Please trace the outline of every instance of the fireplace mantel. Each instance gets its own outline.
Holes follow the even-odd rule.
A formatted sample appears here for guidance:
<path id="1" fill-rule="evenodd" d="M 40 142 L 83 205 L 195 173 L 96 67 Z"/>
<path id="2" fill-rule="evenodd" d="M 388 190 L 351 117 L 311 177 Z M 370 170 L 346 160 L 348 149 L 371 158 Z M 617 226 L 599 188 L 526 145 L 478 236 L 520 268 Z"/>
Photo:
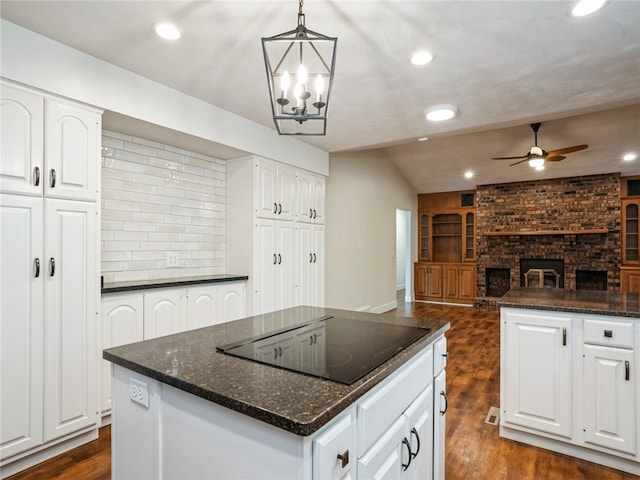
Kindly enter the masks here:
<path id="1" fill-rule="evenodd" d="M 606 228 L 600 228 L 596 229 L 584 229 L 562 230 L 548 230 L 526 231 L 492 231 L 481 233 L 481 235 L 490 236 L 531 236 L 554 235 L 578 235 L 601 234 L 605 234 L 610 231 Z"/>

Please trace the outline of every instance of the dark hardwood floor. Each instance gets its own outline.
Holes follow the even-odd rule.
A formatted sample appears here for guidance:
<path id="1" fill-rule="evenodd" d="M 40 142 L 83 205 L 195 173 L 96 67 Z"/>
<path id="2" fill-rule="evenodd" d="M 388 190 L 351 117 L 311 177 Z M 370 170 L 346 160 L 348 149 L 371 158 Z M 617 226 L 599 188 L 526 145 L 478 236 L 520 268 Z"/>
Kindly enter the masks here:
<path id="1" fill-rule="evenodd" d="M 399 295 L 399 306 L 396 311 L 400 316 L 421 316 L 448 320 L 451 324 L 448 339 L 449 361 L 447 367 L 447 384 L 449 404 L 446 427 L 446 479 L 454 480 L 630 480 L 638 477 L 592 463 L 500 438 L 497 427 L 484 422 L 490 406 L 499 406 L 499 315 L 497 311 L 487 311 L 466 307 L 420 303 L 405 303 Z M 71 480 L 100 480 L 110 478 L 110 450 L 111 434 L 110 427 L 101 428 L 99 439 L 14 476 L 10 480 L 37 480 L 48 479 Z"/>

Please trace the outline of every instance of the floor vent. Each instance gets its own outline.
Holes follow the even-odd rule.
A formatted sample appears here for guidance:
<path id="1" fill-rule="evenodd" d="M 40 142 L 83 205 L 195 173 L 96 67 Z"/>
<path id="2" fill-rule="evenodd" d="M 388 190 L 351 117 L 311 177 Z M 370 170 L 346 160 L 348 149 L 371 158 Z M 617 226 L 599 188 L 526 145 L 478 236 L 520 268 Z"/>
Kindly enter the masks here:
<path id="1" fill-rule="evenodd" d="M 490 407 L 489 411 L 485 420 L 485 424 L 486 423 L 493 425 L 498 425 L 499 421 L 499 408 L 497 407 L 492 407 L 494 406 Z"/>

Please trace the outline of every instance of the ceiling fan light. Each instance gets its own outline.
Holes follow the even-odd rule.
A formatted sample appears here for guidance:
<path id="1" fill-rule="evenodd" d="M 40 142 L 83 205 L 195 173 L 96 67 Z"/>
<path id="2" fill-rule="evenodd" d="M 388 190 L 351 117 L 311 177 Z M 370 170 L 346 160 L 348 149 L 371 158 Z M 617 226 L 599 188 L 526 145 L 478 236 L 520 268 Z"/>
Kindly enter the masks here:
<path id="1" fill-rule="evenodd" d="M 543 151 L 541 147 L 536 146 L 532 146 L 530 149 L 530 154 L 533 156 L 539 157 L 543 157 Z"/>
<path id="2" fill-rule="evenodd" d="M 442 104 L 440 105 L 436 105 L 429 108 L 424 112 L 427 120 L 434 121 L 445 121 L 450 119 L 454 117 L 458 113 L 458 109 L 455 105 L 447 104 Z"/>
<path id="3" fill-rule="evenodd" d="M 167 22 L 161 22 L 153 25 L 153 29 L 156 34 L 160 37 L 167 40 L 176 40 L 180 38 L 182 34 L 181 29 L 177 26 L 171 23 Z"/>
<path id="4" fill-rule="evenodd" d="M 540 167 L 544 168 L 545 160 L 543 157 L 536 156 L 534 157 L 529 158 L 528 163 L 532 168 L 541 169 Z"/>
<path id="5" fill-rule="evenodd" d="M 433 60 L 433 55 L 426 51 L 416 51 L 410 58 L 410 62 L 415 66 L 421 66 L 425 65 L 429 63 Z"/>

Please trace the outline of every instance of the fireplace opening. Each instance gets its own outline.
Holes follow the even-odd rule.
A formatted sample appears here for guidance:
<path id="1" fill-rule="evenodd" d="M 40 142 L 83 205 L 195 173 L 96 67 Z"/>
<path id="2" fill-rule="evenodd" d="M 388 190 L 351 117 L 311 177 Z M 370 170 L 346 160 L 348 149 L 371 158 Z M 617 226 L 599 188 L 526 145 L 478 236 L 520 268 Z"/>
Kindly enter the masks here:
<path id="1" fill-rule="evenodd" d="M 558 259 L 520 259 L 520 286 L 543 288 L 564 288 L 564 260 Z"/>
<path id="2" fill-rule="evenodd" d="M 593 290 L 607 290 L 607 271 L 589 270 L 576 270 L 576 289 Z"/>
<path id="3" fill-rule="evenodd" d="M 510 268 L 485 268 L 486 284 L 486 295 L 490 297 L 501 297 L 510 290 Z"/>

